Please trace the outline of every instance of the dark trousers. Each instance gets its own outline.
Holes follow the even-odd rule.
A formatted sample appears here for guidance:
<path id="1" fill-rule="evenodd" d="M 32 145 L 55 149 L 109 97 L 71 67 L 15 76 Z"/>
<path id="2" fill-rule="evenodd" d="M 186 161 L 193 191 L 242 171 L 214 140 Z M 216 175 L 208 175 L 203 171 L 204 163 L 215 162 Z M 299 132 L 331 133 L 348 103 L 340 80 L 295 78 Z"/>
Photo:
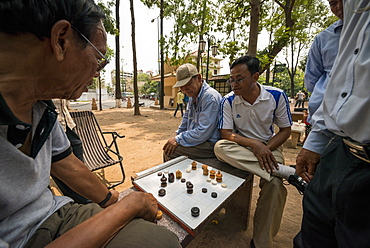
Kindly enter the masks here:
<path id="1" fill-rule="evenodd" d="M 57 178 L 52 176 L 53 179 L 56 184 L 60 190 L 63 194 L 63 195 L 67 196 L 71 198 L 77 203 L 84 204 L 91 203 L 92 201 L 85 198 L 74 191 L 63 182 Z M 83 156 L 83 151 L 82 142 L 78 135 L 72 130 L 71 129 L 67 127 L 66 132 L 66 134 L 71 144 L 73 152 L 74 155 L 83 162 L 84 161 Z"/>
<path id="2" fill-rule="evenodd" d="M 304 100 L 296 100 L 295 107 L 300 107 L 304 108 Z"/>
<path id="3" fill-rule="evenodd" d="M 177 105 L 176 109 L 174 113 L 174 116 L 176 116 L 177 112 L 179 109 L 180 107 L 181 111 L 181 116 L 183 116 L 183 103 L 177 103 Z"/>
<path id="4" fill-rule="evenodd" d="M 305 191 L 303 201 L 303 219 L 300 233 L 294 238 L 294 247 L 314 248 L 351 247 L 370 247 L 370 164 L 352 155 L 347 147 L 343 142 L 341 138 L 336 138 L 326 149 L 321 158 L 320 163 L 313 179 L 308 185 Z"/>

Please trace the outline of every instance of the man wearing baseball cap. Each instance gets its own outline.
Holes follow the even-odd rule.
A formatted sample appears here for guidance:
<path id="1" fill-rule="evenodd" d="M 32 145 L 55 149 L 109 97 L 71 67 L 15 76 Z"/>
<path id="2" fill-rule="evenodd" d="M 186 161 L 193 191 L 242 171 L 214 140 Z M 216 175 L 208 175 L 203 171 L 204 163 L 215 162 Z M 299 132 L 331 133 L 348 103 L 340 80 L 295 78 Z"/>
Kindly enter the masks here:
<path id="1" fill-rule="evenodd" d="M 220 133 L 217 126 L 219 115 L 221 96 L 218 92 L 207 84 L 202 78 L 195 66 L 191 64 L 184 64 L 179 67 L 176 72 L 177 83 L 173 87 L 179 87 L 183 93 L 189 96 L 189 101 L 184 115 L 181 124 L 176 132 L 176 136 L 169 139 L 163 148 L 165 161 L 182 155 L 187 156 L 192 159 L 199 158 L 210 158 L 215 157 L 214 150 L 213 152 L 214 145 L 220 138 Z"/>

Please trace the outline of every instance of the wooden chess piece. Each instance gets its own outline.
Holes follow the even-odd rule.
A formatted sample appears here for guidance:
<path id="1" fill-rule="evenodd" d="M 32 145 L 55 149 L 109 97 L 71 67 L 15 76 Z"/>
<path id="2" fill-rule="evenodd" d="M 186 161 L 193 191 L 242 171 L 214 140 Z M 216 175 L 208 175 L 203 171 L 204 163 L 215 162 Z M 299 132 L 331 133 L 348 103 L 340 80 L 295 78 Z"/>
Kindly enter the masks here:
<path id="1" fill-rule="evenodd" d="M 197 168 L 197 164 L 194 160 L 191 164 L 192 166 L 192 170 L 196 170 Z"/>
<path id="2" fill-rule="evenodd" d="M 212 179 L 216 178 L 215 177 L 216 171 L 215 171 L 212 169 L 209 173 L 210 175 L 208 176 Z"/>
<path id="3" fill-rule="evenodd" d="M 222 175 L 220 171 L 217 171 L 219 172 L 215 175 L 216 177 L 216 181 L 218 182 L 222 182 Z"/>
<path id="4" fill-rule="evenodd" d="M 189 181 L 187 183 L 186 181 L 187 192 L 188 194 L 192 194 L 193 192 L 193 187 L 194 187 L 192 183 Z"/>
<path id="5" fill-rule="evenodd" d="M 181 179 L 182 177 L 182 172 L 179 170 L 177 170 L 176 173 L 176 179 Z"/>
<path id="6" fill-rule="evenodd" d="M 175 179 L 174 173 L 169 173 L 168 177 L 168 181 L 169 183 L 173 183 L 174 181 L 174 177 Z"/>
<path id="7" fill-rule="evenodd" d="M 202 165 L 203 173 L 203 175 L 208 176 L 208 171 L 209 173 L 208 166 L 206 165 Z"/>
<path id="8" fill-rule="evenodd" d="M 163 214 L 164 213 L 160 210 L 158 210 L 157 213 L 156 220 L 160 220 L 162 218 Z"/>
<path id="9" fill-rule="evenodd" d="M 161 179 L 161 187 L 166 187 L 167 185 L 167 178 L 163 175 Z"/>

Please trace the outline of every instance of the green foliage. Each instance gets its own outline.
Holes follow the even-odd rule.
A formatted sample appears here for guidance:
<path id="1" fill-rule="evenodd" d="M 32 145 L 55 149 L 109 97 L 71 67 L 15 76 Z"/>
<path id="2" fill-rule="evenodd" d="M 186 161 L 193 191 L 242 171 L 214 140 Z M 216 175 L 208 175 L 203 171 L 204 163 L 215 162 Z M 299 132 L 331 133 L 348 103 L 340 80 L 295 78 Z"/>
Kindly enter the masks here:
<path id="1" fill-rule="evenodd" d="M 150 81 L 151 76 L 145 73 L 141 73 L 137 75 L 137 80 L 143 82 L 150 82 L 151 80 Z"/>
<path id="2" fill-rule="evenodd" d="M 140 94 L 144 94 L 157 93 L 158 91 L 159 86 L 159 82 L 157 81 L 150 81 L 146 83 L 139 89 Z"/>
<path id="3" fill-rule="evenodd" d="M 195 0 L 191 1 L 175 0 L 165 1 L 164 8 L 164 19 L 171 19 L 174 23 L 174 27 L 169 36 L 165 36 L 164 39 L 159 41 L 164 44 L 164 51 L 167 57 L 171 58 L 170 62 L 173 65 L 178 65 L 183 63 L 189 61 L 188 55 L 192 52 L 194 52 L 194 44 L 197 45 L 199 40 L 198 35 L 210 32 L 214 16 L 210 13 L 214 13 L 215 9 L 215 4 L 210 0 Z M 150 8 L 156 7 L 159 8 L 159 0 L 141 0 L 144 4 Z"/>
<path id="4" fill-rule="evenodd" d="M 108 1 L 105 5 L 104 2 L 102 0 L 98 0 L 97 4 L 103 10 L 105 14 L 107 19 L 103 22 L 105 28 L 108 34 L 117 35 L 119 34 L 119 32 L 116 28 L 116 22 L 112 15 L 113 15 L 113 13 L 111 9 L 115 6 L 116 2 L 117 1 L 110 0 L 112 1 Z"/>
<path id="5" fill-rule="evenodd" d="M 189 61 L 188 55 L 195 50 L 198 45 L 200 34 L 209 33 L 218 33 L 217 37 L 223 37 L 218 39 L 219 51 L 223 57 L 229 57 L 230 61 L 245 54 L 248 49 L 250 18 L 251 7 L 250 1 L 234 0 L 227 1 L 221 0 L 170 0 L 164 2 L 164 17 L 174 22 L 174 28 L 170 34 L 160 41 L 164 46 L 166 55 L 172 65 L 178 65 Z M 295 91 L 295 85 L 304 83 L 297 78 L 302 71 L 305 63 L 298 63 L 305 59 L 305 53 L 312 42 L 313 37 L 336 20 L 329 13 L 329 8 L 326 3 L 327 0 L 261 0 L 260 10 L 259 33 L 263 30 L 267 31 L 269 35 L 269 46 L 259 48 L 257 55 L 261 62 L 262 71 L 269 67 L 283 48 L 287 46 L 286 54 L 290 54 L 288 50 L 295 51 L 295 57 L 290 64 L 287 73 L 292 84 L 289 91 Z M 151 8 L 159 8 L 160 0 L 140 0 L 147 6 Z"/>

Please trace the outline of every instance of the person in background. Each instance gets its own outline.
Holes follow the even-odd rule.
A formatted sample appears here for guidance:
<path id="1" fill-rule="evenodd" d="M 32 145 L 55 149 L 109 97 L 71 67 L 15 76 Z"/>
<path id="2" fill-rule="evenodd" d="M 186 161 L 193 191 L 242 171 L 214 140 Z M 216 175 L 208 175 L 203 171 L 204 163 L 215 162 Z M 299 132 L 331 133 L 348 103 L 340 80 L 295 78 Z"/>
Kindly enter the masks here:
<path id="1" fill-rule="evenodd" d="M 6 247 L 102 247 L 144 247 L 150 244 L 154 247 L 181 247 L 176 235 L 164 227 L 155 224 L 158 207 L 156 199 L 150 194 L 136 191 L 118 201 L 119 192 L 112 190 L 108 190 L 92 172 L 73 154 L 69 140 L 59 122 L 51 100 L 57 98 L 70 100 L 79 98 L 109 61 L 105 56 L 107 37 L 102 21 L 106 18 L 103 12 L 92 0 L 2 0 L 0 5 L 0 174 L 0 247 Z M 49 189 L 50 175 L 55 176 L 79 194 L 95 203 L 79 204 L 73 202 L 71 198 L 63 196 L 53 196 Z"/>
<path id="2" fill-rule="evenodd" d="M 295 99 L 296 100 L 295 107 L 301 108 L 299 107 L 304 107 L 303 102 L 305 97 L 305 93 L 304 93 L 301 91 L 300 91 L 296 94 Z"/>
<path id="3" fill-rule="evenodd" d="M 370 241 L 370 216 L 367 209 L 370 204 L 369 196 L 370 178 L 370 90 L 369 84 L 370 72 L 370 4 L 368 0 L 343 0 L 343 26 L 339 43 L 338 53 L 333 65 L 322 103 L 318 109 L 312 117 L 313 124 L 312 129 L 302 149 L 297 158 L 297 171 L 308 183 L 303 199 L 303 216 L 300 233 L 294 238 L 294 248 L 339 247 L 369 247 Z"/>
<path id="4" fill-rule="evenodd" d="M 177 112 L 180 108 L 181 110 L 181 117 L 183 117 L 183 107 L 184 95 L 181 90 L 182 89 L 179 89 L 177 94 L 176 101 L 177 106 L 175 111 L 174 113 L 174 117 L 176 117 Z"/>
<path id="5" fill-rule="evenodd" d="M 193 159 L 200 158 L 211 158 L 215 157 L 213 148 L 215 143 L 220 139 L 220 133 L 217 127 L 217 123 L 219 115 L 221 96 L 216 90 L 212 88 L 204 81 L 202 81 L 201 76 L 195 66 L 191 64 L 184 64 L 177 69 L 176 74 L 177 82 L 173 87 L 180 87 L 182 92 L 189 96 L 189 103 L 175 137 L 170 138 L 163 147 L 165 161 L 183 155 Z"/>

